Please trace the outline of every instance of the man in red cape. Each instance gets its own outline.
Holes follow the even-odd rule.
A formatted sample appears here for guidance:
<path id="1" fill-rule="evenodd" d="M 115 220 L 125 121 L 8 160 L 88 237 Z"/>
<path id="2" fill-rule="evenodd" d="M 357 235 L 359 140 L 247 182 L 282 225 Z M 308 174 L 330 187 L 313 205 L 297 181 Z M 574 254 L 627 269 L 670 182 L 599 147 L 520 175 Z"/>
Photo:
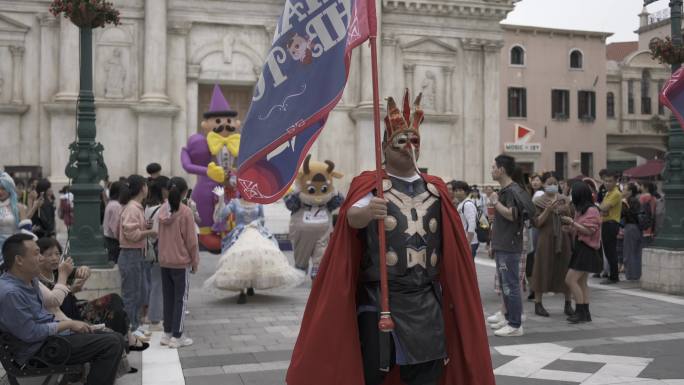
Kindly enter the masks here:
<path id="1" fill-rule="evenodd" d="M 363 231 L 352 226 L 356 219 L 349 219 L 350 210 L 353 217 L 358 204 L 374 192 L 378 172 L 363 172 L 353 180 L 311 292 L 286 378 L 287 385 L 364 385 L 368 376 L 368 357 L 364 357 L 360 332 L 361 313 L 360 294 L 367 268 L 362 267 L 368 242 Z M 495 384 L 474 264 L 459 216 L 449 197 L 446 186 L 440 178 L 420 173 L 423 184 L 429 192 L 428 199 L 436 196 L 437 217 L 441 223 L 440 231 L 435 231 L 430 220 L 430 229 L 424 231 L 440 234 L 439 261 L 435 256 L 435 250 L 418 262 L 423 269 L 415 264 L 415 251 L 413 267 L 423 273 L 433 267 L 437 272 L 441 296 L 438 300 L 442 319 L 433 321 L 436 329 L 443 331 L 435 345 L 442 345 L 445 355 L 431 362 L 439 362 L 438 380 L 411 380 L 410 384 L 471 385 L 491 385 Z M 413 122 L 409 127 L 408 92 L 404 99 L 404 112 L 399 114 L 393 100 L 389 98 L 386 139 L 383 146 L 388 164 L 387 171 L 382 170 L 383 188 L 404 179 L 391 174 L 389 151 L 400 151 L 400 147 L 408 149 L 414 165 L 419 145 L 418 127 L 422 121 L 422 112 L 419 108 L 420 95 L 416 101 Z M 410 353 L 406 342 L 397 337 L 394 330 L 392 352 L 401 351 L 392 361 L 392 369 L 382 382 L 383 385 L 400 385 L 405 377 L 405 367 L 396 358 L 405 359 Z M 388 269 L 401 265 L 388 251 L 387 261 Z M 398 325 L 402 324 L 401 314 L 394 305 L 392 311 Z M 391 241 L 391 223 L 386 233 Z M 379 198 L 373 198 L 372 204 L 377 204 Z M 418 334 L 423 330 L 410 330 Z"/>

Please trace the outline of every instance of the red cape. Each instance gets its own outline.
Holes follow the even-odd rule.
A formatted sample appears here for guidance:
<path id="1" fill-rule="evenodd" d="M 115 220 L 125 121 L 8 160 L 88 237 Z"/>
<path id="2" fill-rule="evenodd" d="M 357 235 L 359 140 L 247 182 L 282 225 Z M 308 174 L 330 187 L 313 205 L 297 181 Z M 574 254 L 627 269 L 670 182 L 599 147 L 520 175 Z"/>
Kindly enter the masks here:
<path id="1" fill-rule="evenodd" d="M 346 213 L 351 205 L 375 189 L 376 172 L 367 171 L 355 178 L 352 182 L 321 264 L 310 294 L 286 379 L 287 385 L 363 385 L 364 379 L 357 320 L 356 295 L 359 267 L 364 245 L 357 235 L 358 230 L 352 228 L 347 224 Z M 460 218 L 450 199 L 441 199 L 443 260 L 439 277 L 443 288 L 443 303 L 442 307 L 445 324 L 446 343 L 449 359 L 440 382 L 441 385 L 495 385 L 494 377 L 475 268 Z M 447 187 L 440 178 L 423 174 L 424 181 L 434 184 L 443 198 L 448 196 Z M 397 369 L 393 371 L 383 385 L 401 385 Z"/>

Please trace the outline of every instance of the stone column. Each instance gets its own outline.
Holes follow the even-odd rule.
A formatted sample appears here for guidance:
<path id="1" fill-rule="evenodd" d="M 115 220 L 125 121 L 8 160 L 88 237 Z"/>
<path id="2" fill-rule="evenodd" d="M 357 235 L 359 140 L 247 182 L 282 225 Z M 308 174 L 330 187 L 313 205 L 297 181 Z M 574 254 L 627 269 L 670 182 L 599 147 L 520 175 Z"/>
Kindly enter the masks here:
<path id="1" fill-rule="evenodd" d="M 170 73 L 179 74 L 168 78 L 168 91 L 169 97 L 172 103 L 179 106 L 185 106 L 187 95 L 187 75 L 187 58 L 188 50 L 187 37 L 191 27 L 191 23 L 176 23 L 168 27 L 169 37 L 169 50 L 168 65 Z M 179 109 L 178 115 L 173 119 L 173 141 L 171 147 L 171 174 L 187 177 L 187 175 L 182 168 L 180 158 L 180 148 L 184 147 L 188 137 L 187 132 L 187 107 Z"/>
<path id="2" fill-rule="evenodd" d="M 39 82 L 40 92 L 39 99 L 41 103 L 49 103 L 54 95 L 59 91 L 59 68 L 54 64 L 59 62 L 59 21 L 49 13 L 45 13 L 37 16 L 40 26 L 40 77 L 41 81 Z M 50 116 L 44 108 L 40 108 L 38 112 L 39 114 L 39 135 L 40 139 L 38 141 L 40 161 L 44 174 L 52 176 L 59 170 L 63 175 L 64 165 L 53 165 L 51 161 L 52 157 L 53 145 L 51 129 L 51 121 Z"/>
<path id="3" fill-rule="evenodd" d="M 187 135 L 188 137 L 195 133 L 199 129 L 198 124 L 198 82 L 200 67 L 199 65 L 189 65 L 187 71 L 187 94 L 186 98 L 187 108 Z"/>
<path id="4" fill-rule="evenodd" d="M 483 113 L 484 117 L 483 138 L 483 158 L 480 166 L 481 174 L 480 182 L 493 183 L 488 166 L 500 151 L 500 114 L 498 106 L 500 106 L 500 52 L 503 42 L 499 41 L 491 41 L 484 45 L 484 69 L 482 74 L 484 83 L 484 94 L 481 102 L 484 107 Z"/>
<path id="5" fill-rule="evenodd" d="M 444 66 L 442 68 L 444 80 L 444 94 L 443 98 L 444 102 L 444 107 L 443 111 L 447 114 L 452 114 L 454 110 L 452 93 L 453 87 L 453 75 L 455 68 L 452 66 Z"/>
<path id="6" fill-rule="evenodd" d="M 73 23 L 64 17 L 60 17 L 59 49 L 59 91 L 55 98 L 56 101 L 72 101 L 77 99 L 79 90 L 79 43 L 80 39 L 79 30 Z"/>
<path id="7" fill-rule="evenodd" d="M 361 100 L 359 105 L 371 105 L 373 100 L 372 87 L 371 54 L 370 49 L 367 43 L 363 43 L 361 47 L 361 79 L 360 83 L 361 93 Z"/>
<path id="8" fill-rule="evenodd" d="M 466 156 L 464 150 L 461 161 L 456 160 L 455 170 L 461 169 L 462 179 L 473 183 L 482 181 L 483 175 L 484 148 L 483 111 L 484 107 L 483 72 L 483 52 L 482 43 L 476 39 L 463 39 L 462 43 L 464 51 L 464 83 L 462 100 L 464 104 L 462 109 L 463 113 L 462 123 L 463 127 L 461 142 L 465 149 L 471 149 L 480 156 Z M 499 147 L 498 141 L 490 145 Z M 493 108 L 498 111 L 498 107 Z"/>
<path id="9" fill-rule="evenodd" d="M 415 91 L 415 87 L 414 76 L 416 64 L 404 64 L 404 73 L 405 87 L 409 89 L 409 92 L 414 93 Z M 396 95 L 397 98 L 403 96 L 402 92 L 401 95 Z"/>
<path id="10" fill-rule="evenodd" d="M 389 96 L 399 97 L 396 90 L 396 80 L 394 77 L 396 61 L 396 49 L 397 41 L 393 36 L 388 34 L 383 36 L 382 41 L 382 59 L 383 66 L 381 70 L 381 74 L 382 78 L 380 99 L 383 100 Z"/>
<path id="11" fill-rule="evenodd" d="M 166 73 L 167 65 L 167 0 L 145 0 L 145 7 L 144 40 L 144 83 L 142 99 L 142 103 L 160 103 L 165 104 L 169 102 L 166 92 L 166 85 L 167 77 Z"/>
<path id="12" fill-rule="evenodd" d="M 16 104 L 23 104 L 23 56 L 26 49 L 22 46 L 10 46 L 9 48 L 12 58 L 12 72 L 13 76 L 12 80 L 12 90 L 11 103 Z"/>
<path id="13" fill-rule="evenodd" d="M 619 116 L 620 127 L 619 128 L 619 132 L 623 132 L 626 127 L 626 122 L 624 118 L 628 115 L 629 111 L 628 110 L 628 98 L 629 94 L 628 89 L 628 79 L 624 78 L 622 80 L 622 85 L 621 89 L 622 93 L 621 104 L 621 116 Z"/>

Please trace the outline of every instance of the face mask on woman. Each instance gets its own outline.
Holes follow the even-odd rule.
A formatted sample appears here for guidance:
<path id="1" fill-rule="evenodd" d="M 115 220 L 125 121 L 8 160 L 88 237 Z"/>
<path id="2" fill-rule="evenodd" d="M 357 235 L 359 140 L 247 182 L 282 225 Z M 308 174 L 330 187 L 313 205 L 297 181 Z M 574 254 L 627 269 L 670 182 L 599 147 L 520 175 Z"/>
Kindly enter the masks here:
<path id="1" fill-rule="evenodd" d="M 544 189 L 546 193 L 551 194 L 556 194 L 559 192 L 559 188 L 558 185 L 549 185 L 544 187 Z"/>

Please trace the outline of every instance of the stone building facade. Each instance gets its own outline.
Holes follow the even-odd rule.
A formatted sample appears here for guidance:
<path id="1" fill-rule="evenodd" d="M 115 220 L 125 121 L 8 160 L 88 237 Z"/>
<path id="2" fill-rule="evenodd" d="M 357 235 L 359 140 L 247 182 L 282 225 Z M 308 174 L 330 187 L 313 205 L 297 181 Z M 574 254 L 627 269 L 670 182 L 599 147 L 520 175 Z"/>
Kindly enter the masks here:
<path id="1" fill-rule="evenodd" d="M 574 177 L 580 174 L 595 177 L 606 164 L 606 107 L 605 102 L 606 84 L 605 41 L 610 33 L 559 29 L 503 24 L 504 44 L 500 59 L 501 72 L 500 127 L 501 149 L 516 158 L 526 173 L 554 170 L 563 177 Z M 517 125 L 535 131 L 532 136 L 516 141 L 515 134 Z"/>
<path id="2" fill-rule="evenodd" d="M 630 42 L 612 43 L 607 46 L 607 85 L 606 104 L 613 106 L 614 113 L 608 116 L 607 137 L 608 167 L 617 170 L 623 170 L 637 165 L 649 159 L 662 158 L 667 149 L 667 131 L 670 113 L 658 100 L 659 92 L 671 75 L 670 67 L 651 58 L 648 44 L 652 38 L 670 36 L 670 17 L 661 13 L 650 15 L 645 8 L 639 16 L 638 41 Z"/>
<path id="3" fill-rule="evenodd" d="M 180 164 L 180 150 L 189 136 L 198 130 L 199 117 L 208 104 L 211 85 L 220 83 L 230 103 L 245 117 L 252 91 L 274 34 L 275 25 L 283 7 L 283 0 L 220 1 L 204 0 L 114 0 L 114 4 L 121 12 L 123 24 L 94 30 L 93 46 L 98 137 L 105 148 L 104 156 L 112 178 L 143 171 L 147 162 L 160 162 L 166 174 L 185 175 Z M 419 165 L 440 176 L 462 178 L 478 184 L 489 180 L 489 163 L 499 150 L 499 68 L 503 34 L 499 22 L 513 9 L 514 0 L 378 0 L 381 97 L 401 94 L 404 87 L 424 93 L 426 119 L 422 129 L 424 150 Z M 79 87 L 79 30 L 69 22 L 48 15 L 49 1 L 0 0 L 0 165 L 41 165 L 44 174 L 57 183 L 65 183 L 64 169 L 68 158 L 67 146 L 75 138 L 75 104 Z M 373 166 L 370 51 L 365 45 L 354 52 L 347 89 L 312 152 L 315 157 L 334 160 L 349 177 Z"/>

